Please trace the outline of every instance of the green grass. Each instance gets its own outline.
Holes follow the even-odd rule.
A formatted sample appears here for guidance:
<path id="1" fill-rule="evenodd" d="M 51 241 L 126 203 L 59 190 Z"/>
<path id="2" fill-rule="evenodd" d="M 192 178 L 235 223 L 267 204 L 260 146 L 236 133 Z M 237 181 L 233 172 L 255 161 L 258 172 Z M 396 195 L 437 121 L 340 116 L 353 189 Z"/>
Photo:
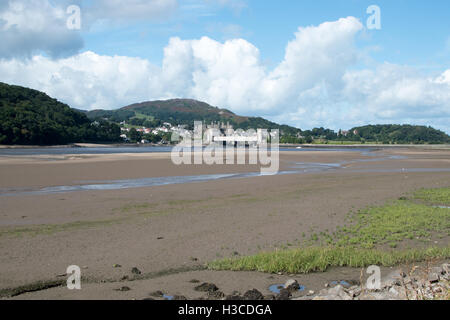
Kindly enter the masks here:
<path id="1" fill-rule="evenodd" d="M 209 269 L 217 270 L 255 271 L 266 272 L 305 273 L 317 271 L 323 271 L 332 266 L 365 267 L 369 265 L 389 266 L 438 258 L 443 259 L 450 258 L 450 246 L 425 248 L 404 250 L 396 249 L 399 243 L 406 241 L 427 241 L 433 237 L 443 238 L 450 235 L 450 210 L 446 208 L 437 208 L 432 206 L 438 204 L 448 204 L 450 200 L 450 187 L 437 189 L 423 189 L 415 193 L 411 200 L 399 200 L 391 202 L 383 206 L 368 208 L 348 215 L 348 224 L 332 233 L 328 232 L 312 233 L 307 247 L 261 253 L 251 256 L 218 260 L 208 264 Z M 383 250 L 379 247 L 390 248 Z"/>
<path id="2" fill-rule="evenodd" d="M 307 273 L 319 271 L 324 272 L 330 267 L 366 267 L 371 265 L 386 266 L 393 266 L 405 263 L 423 261 L 431 259 L 445 259 L 450 258 L 450 248 L 440 248 L 414 249 L 402 251 L 387 251 L 372 249 L 368 249 L 333 247 L 322 248 L 316 247 L 309 248 L 285 250 L 273 252 L 266 252 L 251 256 L 238 258 L 229 258 L 215 261 L 208 264 L 208 269 L 215 270 L 254 271 L 273 273 L 281 272 L 286 273 Z"/>
<path id="3" fill-rule="evenodd" d="M 438 237 L 448 236 L 450 231 L 450 210 L 443 208 L 437 208 L 407 201 L 398 201 L 381 207 L 375 207 L 360 211 L 353 218 L 354 223 L 349 226 L 339 228 L 336 237 L 336 245 L 341 246 L 355 245 L 365 248 L 372 248 L 377 245 L 389 243 L 391 247 L 395 247 L 395 243 L 405 240 L 429 239 L 433 236 Z"/>
<path id="4" fill-rule="evenodd" d="M 418 191 L 414 194 L 414 199 L 420 200 L 428 204 L 437 205 L 446 205 L 450 206 L 450 188 L 437 188 L 435 189 L 422 189 Z"/>

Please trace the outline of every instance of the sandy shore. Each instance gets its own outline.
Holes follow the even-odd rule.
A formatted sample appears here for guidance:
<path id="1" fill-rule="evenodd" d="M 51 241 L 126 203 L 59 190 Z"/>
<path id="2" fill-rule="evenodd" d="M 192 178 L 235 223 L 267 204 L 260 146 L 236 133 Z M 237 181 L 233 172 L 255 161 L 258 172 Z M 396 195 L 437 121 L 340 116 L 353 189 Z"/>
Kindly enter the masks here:
<path id="1" fill-rule="evenodd" d="M 419 188 L 448 186 L 450 179 L 450 151 L 409 148 L 395 149 L 390 148 L 366 155 L 356 152 L 306 151 L 281 153 L 281 170 L 288 170 L 296 163 L 341 163 L 341 167 L 323 172 L 244 178 L 131 189 L 1 197 L 0 216 L 0 289 L 15 287 L 41 280 L 53 280 L 66 271 L 67 266 L 75 264 L 83 268 L 83 276 L 89 279 L 85 290 L 73 293 L 57 288 L 20 296 L 17 298 L 143 298 L 148 292 L 165 289 L 185 295 L 186 282 L 190 278 L 221 283 L 239 283 L 239 290 L 258 288 L 264 291 L 269 281 L 266 274 L 199 271 L 182 272 L 169 276 L 164 272 L 171 269 L 188 270 L 221 257 L 252 254 L 265 250 L 273 250 L 288 243 L 301 244 L 303 234 L 332 230 L 344 223 L 345 216 L 350 210 L 383 203 Z M 131 179 L 154 177 L 246 172 L 259 172 L 259 166 L 176 166 L 171 163 L 169 154 L 84 155 L 41 157 L 0 157 L 0 189 L 28 189 L 77 184 L 81 181 Z M 131 267 L 137 267 L 144 273 L 162 273 L 159 277 L 127 284 L 132 290 L 126 293 L 114 291 L 122 277 L 130 274 Z M 304 281 L 312 288 L 322 283 L 323 277 L 337 277 L 331 274 L 305 276 Z M 117 263 L 122 268 L 112 268 Z M 102 284 L 105 279 L 112 282 Z"/>

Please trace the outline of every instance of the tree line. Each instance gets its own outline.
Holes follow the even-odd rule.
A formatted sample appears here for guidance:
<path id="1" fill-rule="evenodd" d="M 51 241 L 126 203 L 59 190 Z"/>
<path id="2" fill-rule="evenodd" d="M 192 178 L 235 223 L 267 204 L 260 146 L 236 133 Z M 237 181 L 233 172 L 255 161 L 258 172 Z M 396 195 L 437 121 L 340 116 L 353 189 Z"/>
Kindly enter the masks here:
<path id="1" fill-rule="evenodd" d="M 36 90 L 0 83 L 0 144 L 16 145 L 50 145 L 65 144 L 77 142 L 117 142 L 121 140 L 120 135 L 120 127 L 116 124 L 112 122 L 102 120 L 98 121 L 90 121 L 85 114 L 69 107 L 69 106 L 49 97 L 46 94 Z"/>

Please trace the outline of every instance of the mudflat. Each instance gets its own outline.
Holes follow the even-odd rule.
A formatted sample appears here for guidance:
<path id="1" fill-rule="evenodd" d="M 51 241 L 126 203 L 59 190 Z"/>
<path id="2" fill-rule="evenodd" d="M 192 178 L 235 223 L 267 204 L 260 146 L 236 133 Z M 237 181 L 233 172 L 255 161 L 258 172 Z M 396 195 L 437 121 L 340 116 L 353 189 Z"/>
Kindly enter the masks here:
<path id="1" fill-rule="evenodd" d="M 349 151 L 286 151 L 280 153 L 280 171 L 287 173 L 270 176 L 239 176 L 232 178 L 135 188 L 32 194 L 26 192 L 51 187 L 102 183 L 115 180 L 259 172 L 259 166 L 239 165 L 173 165 L 168 154 L 73 155 L 0 157 L 0 289 L 14 288 L 42 281 L 54 281 L 62 279 L 69 264 L 82 267 L 83 290 L 77 292 L 61 287 L 24 294 L 16 298 L 116 299 L 131 298 L 142 299 L 154 290 L 166 290 L 187 295 L 188 278 L 221 283 L 230 291 L 237 286 L 242 291 L 256 288 L 265 289 L 270 281 L 286 279 L 267 279 L 270 275 L 254 272 L 218 272 L 203 270 L 205 263 L 224 257 L 243 256 L 287 246 L 300 246 L 313 232 L 332 231 L 345 223 L 345 218 L 349 211 L 385 203 L 421 188 L 448 187 L 450 183 L 450 150 L 407 148 L 382 148 L 369 152 Z M 336 276 L 332 273 L 301 276 L 312 288 L 322 283 L 323 278 Z M 126 278 L 136 266 L 142 273 L 143 279 L 127 283 Z M 125 284 L 132 289 L 126 293 L 114 290 Z M 346 269 L 334 272 L 351 272 Z"/>

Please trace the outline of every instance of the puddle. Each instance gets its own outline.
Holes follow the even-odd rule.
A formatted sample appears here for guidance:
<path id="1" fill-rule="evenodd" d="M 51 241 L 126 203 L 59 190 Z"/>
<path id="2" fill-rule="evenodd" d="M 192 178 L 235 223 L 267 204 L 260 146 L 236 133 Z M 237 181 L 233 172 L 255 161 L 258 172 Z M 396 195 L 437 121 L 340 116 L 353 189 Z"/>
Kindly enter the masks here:
<path id="1" fill-rule="evenodd" d="M 330 282 L 330 285 L 335 286 L 339 284 L 342 286 L 347 287 L 351 287 L 351 284 L 346 281 L 342 281 L 344 280 L 340 281 L 334 281 Z"/>
<path id="2" fill-rule="evenodd" d="M 279 294 L 281 290 L 282 289 L 284 288 L 284 284 L 274 284 L 269 287 L 269 291 L 270 291 L 275 294 Z M 299 292 L 303 292 L 305 289 L 305 287 L 301 285 L 300 286 L 298 290 Z"/>

